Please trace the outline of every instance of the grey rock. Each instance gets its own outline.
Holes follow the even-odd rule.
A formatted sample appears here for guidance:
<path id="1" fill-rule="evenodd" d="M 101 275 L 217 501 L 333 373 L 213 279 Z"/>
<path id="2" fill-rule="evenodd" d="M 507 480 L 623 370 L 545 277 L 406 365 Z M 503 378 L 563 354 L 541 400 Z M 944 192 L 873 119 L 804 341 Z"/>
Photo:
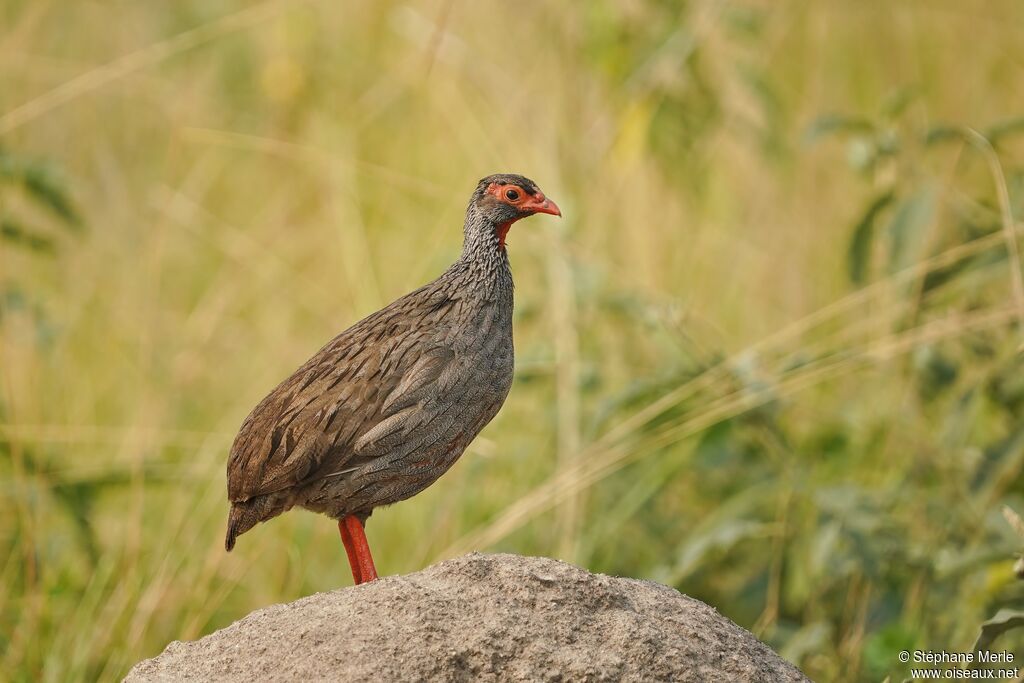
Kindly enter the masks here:
<path id="1" fill-rule="evenodd" d="M 124 680 L 133 683 L 160 681 L 675 681 L 807 681 L 806 677 L 749 633 L 703 603 L 654 582 L 598 575 L 553 559 L 475 553 L 408 575 L 391 577 L 258 610 L 226 628 L 193 642 L 172 642 L 159 657 L 138 663 Z"/>

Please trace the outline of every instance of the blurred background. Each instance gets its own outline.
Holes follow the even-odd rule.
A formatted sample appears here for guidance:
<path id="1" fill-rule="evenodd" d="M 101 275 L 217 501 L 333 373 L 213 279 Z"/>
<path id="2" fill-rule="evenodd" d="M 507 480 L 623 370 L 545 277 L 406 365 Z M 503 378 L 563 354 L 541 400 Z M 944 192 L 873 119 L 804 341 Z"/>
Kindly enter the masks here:
<path id="1" fill-rule="evenodd" d="M 473 549 L 554 556 L 596 571 L 663 581 L 718 608 L 820 681 L 901 680 L 900 649 L 968 651 L 978 642 L 1019 652 L 1024 588 L 1015 575 L 1024 500 L 1024 301 L 1019 254 L 1024 212 L 1024 4 L 1008 1 L 597 0 L 589 3 L 424 1 L 324 2 L 1 0 L 0 19 L 0 677 L 37 681 L 112 680 L 174 639 L 195 639 L 259 607 L 350 584 L 349 570 L 333 522 L 299 510 L 256 528 L 225 554 L 225 462 L 232 438 L 249 408 L 328 339 L 365 315 L 439 274 L 460 252 L 462 215 L 476 180 L 495 171 L 523 172 L 560 204 L 566 217 L 517 223 L 508 239 L 517 285 L 515 385 L 504 409 L 453 469 L 423 495 L 374 514 L 367 529 L 382 574 L 404 573 Z"/>

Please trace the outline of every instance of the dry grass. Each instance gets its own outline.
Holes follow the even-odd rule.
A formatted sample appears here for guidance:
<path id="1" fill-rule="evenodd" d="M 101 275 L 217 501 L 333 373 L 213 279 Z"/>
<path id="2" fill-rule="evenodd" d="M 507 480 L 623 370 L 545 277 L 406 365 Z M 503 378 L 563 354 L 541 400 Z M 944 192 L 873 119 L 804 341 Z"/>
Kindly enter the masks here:
<path id="1" fill-rule="evenodd" d="M 375 514 L 368 528 L 383 573 L 405 572 L 471 548 L 560 556 L 596 569 L 669 580 L 752 628 L 820 680 L 875 680 L 897 668 L 898 644 L 963 650 L 993 608 L 1024 599 L 1009 577 L 1015 541 L 999 510 L 1021 499 L 1018 404 L 988 398 L 1020 368 L 1018 321 L 1024 320 L 1019 255 L 1024 141 L 992 127 L 1024 115 L 1024 12 L 1017 2 L 673 3 L 609 0 L 589 4 L 410 2 L 65 3 L 49 1 L 0 3 L 0 147 L 12 155 L 51 163 L 63 173 L 85 229 L 70 232 L 16 186 L 0 184 L 0 213 L 36 225 L 57 244 L 51 255 L 0 240 L 0 547 L 0 670 L 15 680 L 109 680 L 172 639 L 197 637 L 258 607 L 349 581 L 334 525 L 298 511 L 257 528 L 224 554 L 224 459 L 238 423 L 261 396 L 335 332 L 440 272 L 458 252 L 462 210 L 475 180 L 492 171 L 516 171 L 534 178 L 563 208 L 565 219 L 522 222 L 509 237 L 517 287 L 517 384 L 500 416 L 442 482 L 415 499 Z M 897 197 L 865 254 L 868 278 L 850 283 L 853 228 L 873 199 L 891 188 Z M 876 128 L 807 144 L 804 132 L 819 116 L 836 113 L 865 118 Z M 927 379 L 935 357 L 956 364 L 955 380 L 933 391 Z M 925 142 L 941 125 L 967 132 Z"/>

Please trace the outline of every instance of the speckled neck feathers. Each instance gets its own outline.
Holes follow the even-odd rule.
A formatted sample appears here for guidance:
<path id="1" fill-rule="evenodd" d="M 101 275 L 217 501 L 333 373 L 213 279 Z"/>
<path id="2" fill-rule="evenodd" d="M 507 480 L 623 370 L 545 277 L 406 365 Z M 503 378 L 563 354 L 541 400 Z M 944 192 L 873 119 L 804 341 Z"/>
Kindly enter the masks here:
<path id="1" fill-rule="evenodd" d="M 472 286 L 480 288 L 481 293 L 491 295 L 507 290 L 510 298 L 513 285 L 512 276 L 507 251 L 500 241 L 497 225 L 483 216 L 475 204 L 471 203 L 467 209 L 464 227 L 464 239 L 462 255 L 450 271 L 457 271 L 463 277 L 472 282 Z"/>

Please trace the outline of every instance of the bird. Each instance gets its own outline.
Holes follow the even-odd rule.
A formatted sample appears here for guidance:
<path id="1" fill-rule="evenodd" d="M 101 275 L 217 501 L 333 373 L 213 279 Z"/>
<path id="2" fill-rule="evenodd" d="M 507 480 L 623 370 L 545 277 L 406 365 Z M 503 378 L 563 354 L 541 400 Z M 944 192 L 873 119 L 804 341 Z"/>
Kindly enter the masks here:
<path id="1" fill-rule="evenodd" d="M 493 174 L 480 180 L 471 196 L 465 215 L 461 256 L 436 279 L 398 299 L 337 335 L 257 404 L 242 423 L 227 460 L 227 493 L 230 504 L 225 545 L 229 553 L 242 533 L 297 506 L 336 519 L 355 585 L 378 579 L 364 527 L 374 509 L 407 499 L 431 485 L 455 463 L 478 433 L 495 417 L 510 391 L 513 378 L 513 281 L 505 237 L 515 222 L 538 213 L 561 217 L 560 208 L 531 180 L 519 174 Z"/>

